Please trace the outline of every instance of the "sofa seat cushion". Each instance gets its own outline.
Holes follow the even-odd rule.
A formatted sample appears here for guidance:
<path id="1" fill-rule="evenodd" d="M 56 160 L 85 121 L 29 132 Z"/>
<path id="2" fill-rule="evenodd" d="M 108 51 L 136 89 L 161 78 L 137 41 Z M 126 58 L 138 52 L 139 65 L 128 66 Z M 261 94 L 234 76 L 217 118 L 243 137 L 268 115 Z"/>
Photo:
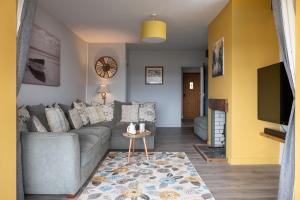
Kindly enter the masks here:
<path id="1" fill-rule="evenodd" d="M 89 134 L 78 134 L 79 138 L 80 150 L 80 158 L 81 166 L 84 166 L 97 156 L 97 152 L 99 151 L 101 144 L 98 144 L 102 142 L 101 141 L 98 136 L 93 135 Z"/>
<path id="2" fill-rule="evenodd" d="M 101 140 L 101 144 L 103 144 L 107 142 L 110 139 L 111 135 L 111 130 L 109 128 L 101 126 L 97 127 L 85 127 L 78 129 L 71 130 L 71 132 L 77 133 L 79 136 L 82 135 L 92 135 L 97 137 Z"/>
<path id="3" fill-rule="evenodd" d="M 206 130 L 208 129 L 208 124 L 207 117 L 205 116 L 201 117 L 196 117 L 194 120 L 194 125 Z"/>

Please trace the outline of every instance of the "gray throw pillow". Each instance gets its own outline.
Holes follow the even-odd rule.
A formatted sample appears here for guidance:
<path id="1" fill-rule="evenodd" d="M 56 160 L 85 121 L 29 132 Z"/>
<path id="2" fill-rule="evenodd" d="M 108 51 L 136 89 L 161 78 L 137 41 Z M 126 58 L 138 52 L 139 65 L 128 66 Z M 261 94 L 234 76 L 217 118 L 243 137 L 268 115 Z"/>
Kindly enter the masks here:
<path id="1" fill-rule="evenodd" d="M 29 111 L 30 115 L 30 116 L 34 116 L 33 115 L 37 117 L 42 124 L 46 129 L 48 131 L 50 131 L 50 128 L 48 124 L 45 112 L 45 108 L 47 108 L 42 104 L 37 105 L 27 106 L 27 110 Z"/>
<path id="2" fill-rule="evenodd" d="M 62 109 L 65 114 L 66 115 L 67 115 L 69 110 L 72 109 L 70 105 L 60 104 L 58 102 L 59 107 Z M 54 105 L 55 105 L 55 104 L 54 103 Z"/>

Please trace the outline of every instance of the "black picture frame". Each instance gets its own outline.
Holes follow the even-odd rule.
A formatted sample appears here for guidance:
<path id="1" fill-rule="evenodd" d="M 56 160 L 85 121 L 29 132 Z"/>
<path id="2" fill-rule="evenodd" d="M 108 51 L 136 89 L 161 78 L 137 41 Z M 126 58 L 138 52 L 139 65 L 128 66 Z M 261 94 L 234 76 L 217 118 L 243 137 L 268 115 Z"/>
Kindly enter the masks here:
<path id="1" fill-rule="evenodd" d="M 145 69 L 145 84 L 148 85 L 163 85 L 163 77 L 164 73 L 163 66 L 146 66 Z"/>

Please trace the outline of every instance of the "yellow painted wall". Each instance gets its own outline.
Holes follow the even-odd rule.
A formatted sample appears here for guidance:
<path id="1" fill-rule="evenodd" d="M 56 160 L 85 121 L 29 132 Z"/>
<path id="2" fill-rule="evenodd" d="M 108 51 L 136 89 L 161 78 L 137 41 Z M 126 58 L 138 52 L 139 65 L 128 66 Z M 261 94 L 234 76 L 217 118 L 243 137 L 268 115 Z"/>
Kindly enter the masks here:
<path id="1" fill-rule="evenodd" d="M 296 200 L 300 200 L 300 0 L 297 0 L 296 5 L 296 56 L 296 105 L 296 116 L 295 120 L 296 124 L 296 141 L 295 143 L 296 147 L 295 154 L 296 160 L 295 167 L 296 171 L 295 182 L 295 190 Z"/>
<path id="2" fill-rule="evenodd" d="M 0 135 L 0 200 L 12 200 L 16 199 L 16 88 L 16 36 L 15 32 L 16 28 L 16 1 L 1 0 L 0 3 L 0 90 L 1 94 L 0 101 L 0 108 L 1 112 L 0 117 L 0 128 L 1 126 Z"/>
<path id="3" fill-rule="evenodd" d="M 233 142 L 232 151 L 233 152 L 230 162 L 233 164 L 269 164 L 278 163 L 279 159 L 279 143 L 258 135 L 266 127 L 279 129 L 278 125 L 264 122 L 257 119 L 257 69 L 280 61 L 279 56 L 279 47 L 273 14 L 270 6 L 272 0 L 233 0 L 232 16 L 233 24 L 233 53 L 232 96 L 233 100 L 232 109 L 232 134 Z"/>
<path id="4" fill-rule="evenodd" d="M 227 99 L 230 105 L 232 105 L 231 97 L 232 83 L 232 30 L 232 6 L 231 1 L 220 13 L 210 24 L 208 30 L 208 47 L 209 51 L 208 68 L 208 82 L 209 80 L 208 89 L 208 94 L 210 99 L 215 98 L 223 99 Z M 225 66 L 224 70 L 224 76 L 220 76 L 212 79 L 212 52 L 213 46 L 218 39 L 222 38 L 224 36 L 224 50 L 225 54 L 224 65 Z M 229 110 L 227 114 L 227 125 L 226 129 L 227 137 L 227 155 L 231 158 L 231 132 L 232 134 L 231 127 L 231 118 L 232 108 L 233 107 L 229 106 Z M 211 144 L 211 112 L 209 108 L 208 117 L 208 126 L 209 124 L 208 132 L 209 130 L 208 137 L 208 143 Z"/>
<path id="5" fill-rule="evenodd" d="M 257 120 L 257 68 L 279 62 L 279 50 L 273 15 L 270 6 L 272 0 L 233 0 L 225 7 L 226 17 L 219 15 L 209 26 L 209 48 L 211 52 L 212 46 L 221 36 L 225 35 L 225 73 L 224 77 L 212 78 L 210 73 L 209 84 L 209 98 L 228 98 L 229 102 L 229 112 L 227 116 L 227 151 L 228 149 L 227 158 L 230 164 L 276 164 L 279 160 L 279 143 L 263 137 L 258 134 L 263 131 L 264 127 L 275 128 L 280 128 L 277 125 Z M 231 21 L 231 32 L 226 24 L 217 22 L 222 20 Z M 211 70 L 212 57 L 210 53 L 209 62 L 209 69 Z"/>

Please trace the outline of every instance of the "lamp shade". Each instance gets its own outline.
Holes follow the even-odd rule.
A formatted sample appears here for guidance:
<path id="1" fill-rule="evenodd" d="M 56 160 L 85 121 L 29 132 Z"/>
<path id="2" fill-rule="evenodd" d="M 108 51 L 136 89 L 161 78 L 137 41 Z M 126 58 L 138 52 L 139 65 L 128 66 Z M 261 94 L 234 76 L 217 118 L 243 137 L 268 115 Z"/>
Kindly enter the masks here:
<path id="1" fill-rule="evenodd" d="M 100 85 L 97 90 L 97 93 L 109 93 L 109 90 L 106 85 Z"/>
<path id="2" fill-rule="evenodd" d="M 141 37 L 143 42 L 150 43 L 161 43 L 165 41 L 166 39 L 166 23 L 162 21 L 153 19 L 149 20 L 147 20 L 142 23 L 141 32 Z"/>

